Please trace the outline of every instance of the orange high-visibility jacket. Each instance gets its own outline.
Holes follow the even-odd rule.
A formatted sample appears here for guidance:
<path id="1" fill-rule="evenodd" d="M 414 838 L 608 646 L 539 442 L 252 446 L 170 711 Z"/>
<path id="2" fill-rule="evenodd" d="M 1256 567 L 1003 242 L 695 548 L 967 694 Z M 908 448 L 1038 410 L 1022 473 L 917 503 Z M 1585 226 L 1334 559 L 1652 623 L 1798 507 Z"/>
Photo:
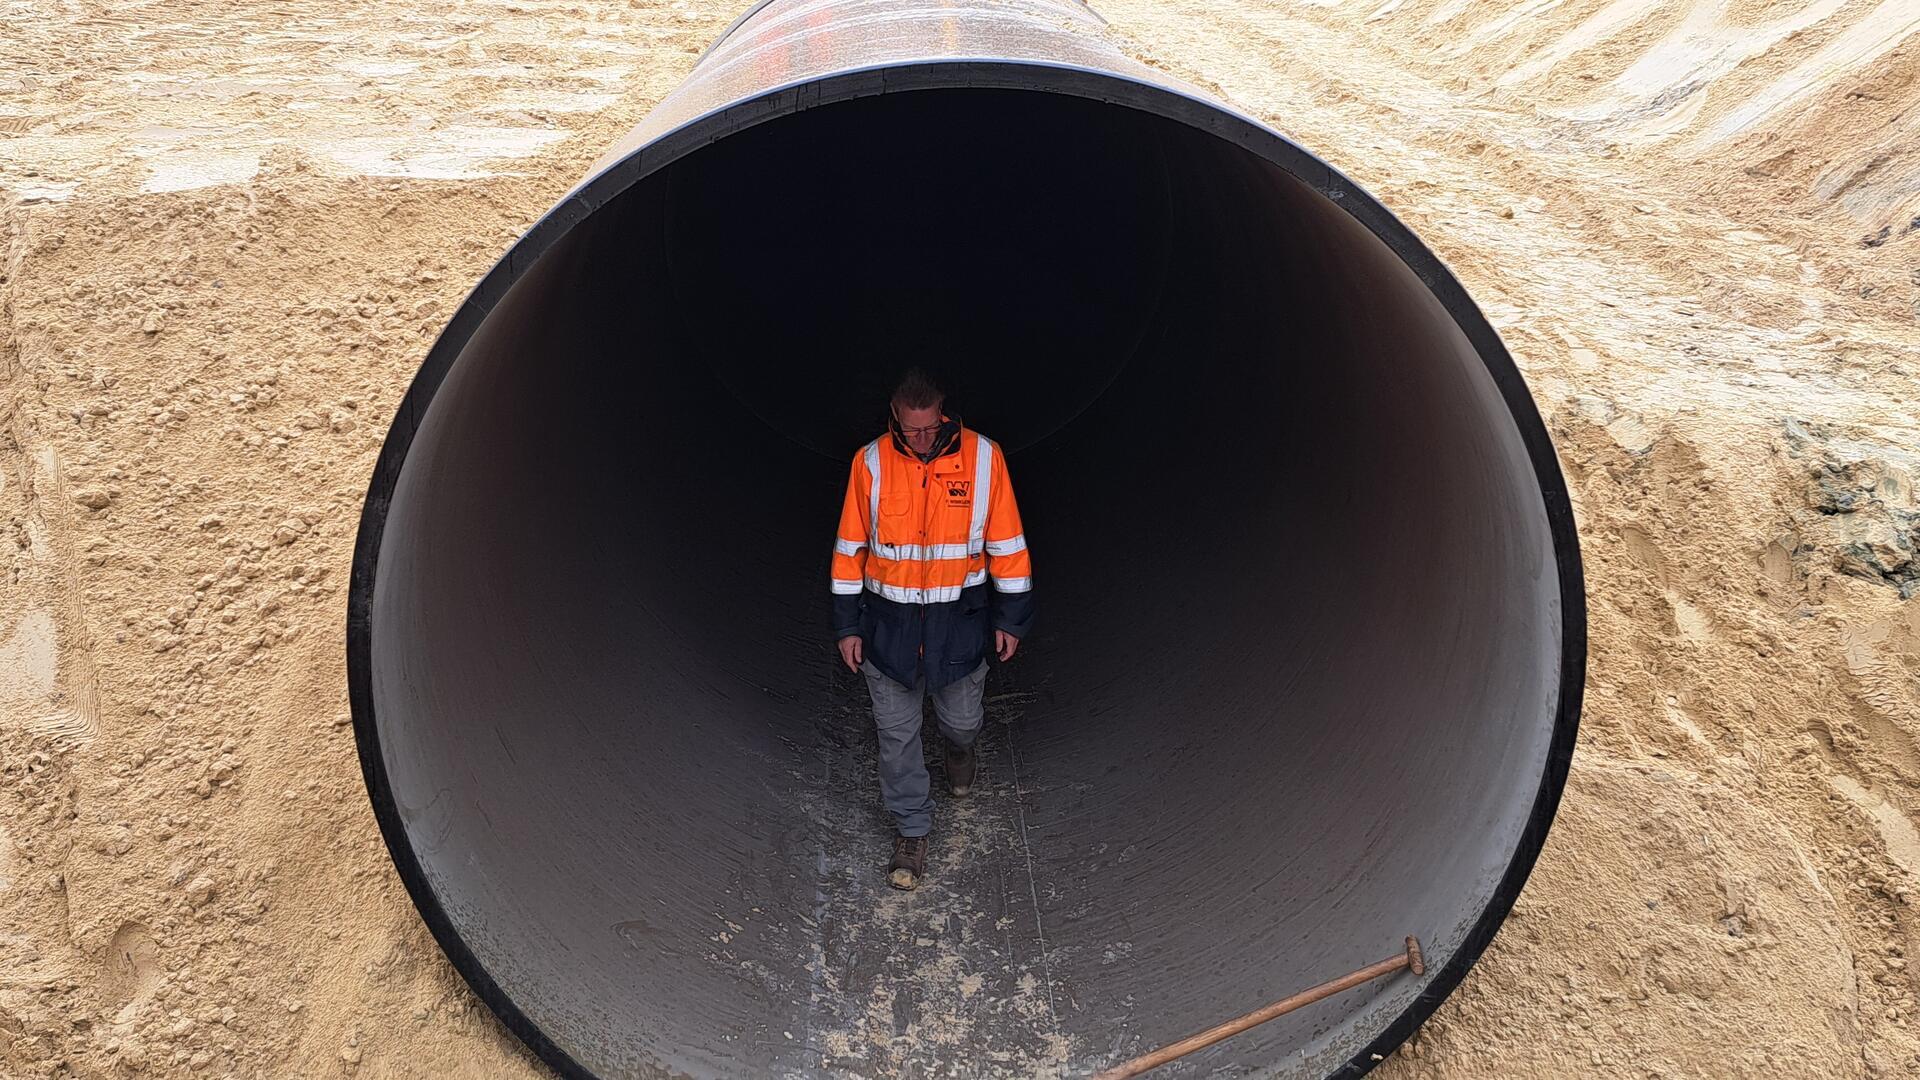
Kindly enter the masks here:
<path id="1" fill-rule="evenodd" d="M 831 580 L 836 638 L 861 634 L 865 656 L 891 678 L 910 687 L 922 671 L 933 690 L 971 672 L 985 655 L 989 628 L 1025 637 L 1032 619 L 1031 559 L 1003 454 L 991 440 L 962 426 L 944 453 L 924 463 L 889 434 L 866 444 L 853 460 L 832 558 Z"/>

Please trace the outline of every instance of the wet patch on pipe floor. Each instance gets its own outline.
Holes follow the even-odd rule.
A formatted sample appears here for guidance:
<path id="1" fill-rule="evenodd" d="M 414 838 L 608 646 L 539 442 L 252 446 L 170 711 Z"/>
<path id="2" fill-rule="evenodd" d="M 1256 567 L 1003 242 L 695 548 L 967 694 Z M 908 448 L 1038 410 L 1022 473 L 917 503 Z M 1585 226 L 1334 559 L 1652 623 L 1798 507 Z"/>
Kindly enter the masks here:
<path id="1" fill-rule="evenodd" d="M 963 799 L 946 794 L 940 735 L 928 710 L 922 735 L 937 804 L 927 872 L 916 891 L 892 889 L 886 875 L 893 827 L 878 798 L 877 755 L 870 712 L 861 686 L 839 686 L 823 717 L 813 774 L 804 778 L 806 829 L 792 853 L 810 855 L 812 895 L 785 909 L 797 913 L 767 936 L 770 945 L 795 949 L 805 982 L 775 1005 L 776 1027 L 769 1025 L 773 1075 L 817 1075 L 820 1070 L 862 1077 L 1039 1077 L 1064 1075 L 1069 1061 L 1081 1055 L 1062 1029 L 1059 1012 L 1069 1001 L 1048 963 L 1025 836 L 1011 719 L 1017 719 L 1022 695 L 989 693 L 975 788 Z"/>

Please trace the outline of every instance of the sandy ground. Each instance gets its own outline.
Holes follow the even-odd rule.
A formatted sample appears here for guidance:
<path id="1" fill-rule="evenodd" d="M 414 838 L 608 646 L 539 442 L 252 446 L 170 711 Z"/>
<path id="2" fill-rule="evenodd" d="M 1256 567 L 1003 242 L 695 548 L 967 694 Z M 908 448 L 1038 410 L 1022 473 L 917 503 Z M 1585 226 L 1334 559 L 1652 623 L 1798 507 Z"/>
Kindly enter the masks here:
<path id="1" fill-rule="evenodd" d="M 387 862 L 364 797 L 347 721 L 340 627 L 358 502 L 389 416 L 431 337 L 468 287 L 594 156 L 680 80 L 735 4 L 536 0 L 275 4 L 3 0 L 0 40 L 0 504 L 7 578 L 0 596 L 0 1076 L 538 1076 L 544 1071 L 478 1007 L 431 943 Z M 1098 6 L 1137 54 L 1232 98 L 1355 176 L 1436 248 L 1503 332 L 1547 417 L 1577 501 L 1591 596 L 1592 663 L 1580 747 L 1559 820 L 1515 915 L 1461 988 L 1379 1076 L 1920 1076 L 1914 972 L 1920 831 L 1920 501 L 1920 7 L 1907 0 L 1240 0 L 1107 0 Z"/>

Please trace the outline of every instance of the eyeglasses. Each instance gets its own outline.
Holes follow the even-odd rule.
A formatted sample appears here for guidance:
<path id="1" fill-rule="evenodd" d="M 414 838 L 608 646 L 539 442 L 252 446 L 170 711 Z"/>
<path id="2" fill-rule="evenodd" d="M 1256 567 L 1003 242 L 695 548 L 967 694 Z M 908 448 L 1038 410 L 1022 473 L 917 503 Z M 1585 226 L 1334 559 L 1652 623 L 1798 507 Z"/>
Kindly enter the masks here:
<path id="1" fill-rule="evenodd" d="M 904 438 L 911 438 L 938 433 L 945 421 L 922 427 L 909 427 L 901 423 L 896 415 L 892 418 L 895 427 Z"/>

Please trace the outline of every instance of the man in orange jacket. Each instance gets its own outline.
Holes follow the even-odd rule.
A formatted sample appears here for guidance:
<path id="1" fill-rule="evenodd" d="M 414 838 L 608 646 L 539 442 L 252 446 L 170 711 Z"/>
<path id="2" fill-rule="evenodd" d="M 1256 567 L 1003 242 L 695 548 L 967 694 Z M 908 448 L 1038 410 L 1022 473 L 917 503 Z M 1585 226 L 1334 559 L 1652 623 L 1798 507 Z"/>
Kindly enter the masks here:
<path id="1" fill-rule="evenodd" d="M 932 807 L 921 742 L 921 700 L 931 694 L 946 747 L 946 775 L 952 795 L 967 795 L 976 772 L 972 745 L 980 730 L 989 628 L 997 658 L 1008 662 L 1029 630 L 1033 612 L 1030 557 L 1003 455 L 992 441 L 942 413 L 943 392 L 917 368 L 904 377 L 891 397 L 889 433 L 866 445 L 854 458 L 833 552 L 831 576 L 834 630 L 842 660 L 867 678 L 879 740 L 881 793 L 897 827 L 888 879 L 896 888 L 913 889 L 925 874 Z"/>

